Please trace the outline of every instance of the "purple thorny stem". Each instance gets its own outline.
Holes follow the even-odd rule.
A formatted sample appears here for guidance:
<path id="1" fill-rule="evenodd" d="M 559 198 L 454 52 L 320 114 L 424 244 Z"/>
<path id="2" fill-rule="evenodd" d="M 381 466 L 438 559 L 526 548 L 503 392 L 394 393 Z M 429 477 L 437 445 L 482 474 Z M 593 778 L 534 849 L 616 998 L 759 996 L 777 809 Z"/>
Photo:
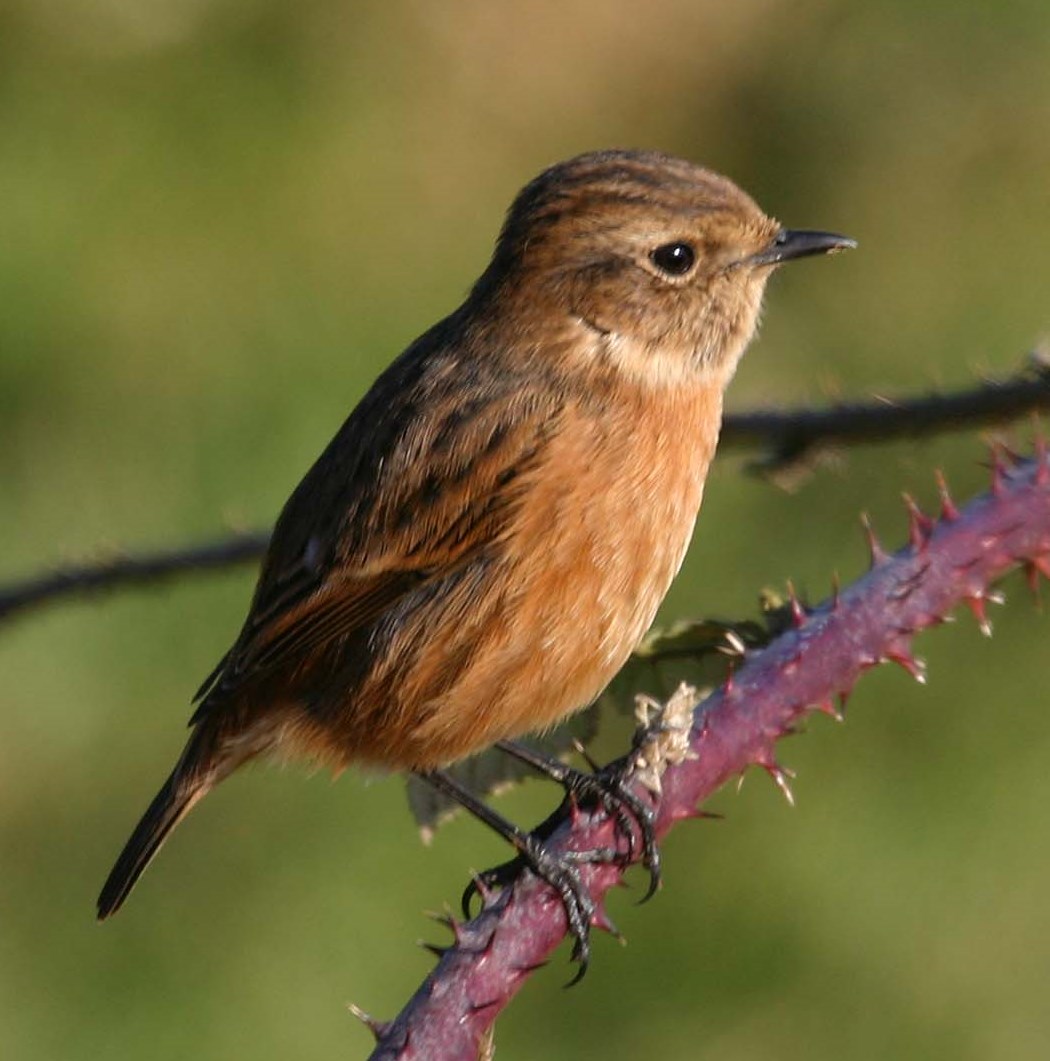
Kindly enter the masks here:
<path id="1" fill-rule="evenodd" d="M 811 709 L 838 716 L 836 703 L 845 699 L 863 670 L 891 660 L 922 682 L 924 667 L 911 653 L 914 634 L 943 621 L 957 604 L 968 604 L 985 633 L 991 632 L 984 610 L 991 584 L 1017 565 L 1023 565 L 1034 587 L 1040 573 L 1050 578 L 1050 468 L 1045 443 L 1039 439 L 1034 458 L 1023 461 L 993 450 L 991 490 L 958 510 L 940 477 L 941 511 L 936 517 L 927 516 L 906 496 L 910 520 L 910 543 L 890 556 L 868 528 L 872 567 L 863 577 L 810 611 L 792 599 L 795 626 L 761 649 L 749 653 L 732 677 L 695 707 L 690 735 L 691 757 L 666 769 L 655 806 L 657 835 L 664 835 L 677 821 L 698 816 L 697 804 L 752 765 L 762 766 L 787 793 L 786 773 L 776 763 L 773 746 Z M 484 907 L 471 921 L 445 919 L 455 939 L 399 1015 L 391 1022 L 367 1021 L 378 1039 L 371 1061 L 473 1061 L 488 1029 L 530 974 L 545 963 L 567 932 L 564 910 L 556 892 L 528 872 L 511 886 L 494 893 L 480 888 Z M 549 838 L 553 851 L 587 851 L 617 846 L 617 823 L 601 810 L 576 810 Z M 612 930 L 603 903 L 607 891 L 623 881 L 624 863 L 581 863 L 579 873 L 595 905 L 594 926 Z M 639 783 L 638 794 L 652 798 Z"/>

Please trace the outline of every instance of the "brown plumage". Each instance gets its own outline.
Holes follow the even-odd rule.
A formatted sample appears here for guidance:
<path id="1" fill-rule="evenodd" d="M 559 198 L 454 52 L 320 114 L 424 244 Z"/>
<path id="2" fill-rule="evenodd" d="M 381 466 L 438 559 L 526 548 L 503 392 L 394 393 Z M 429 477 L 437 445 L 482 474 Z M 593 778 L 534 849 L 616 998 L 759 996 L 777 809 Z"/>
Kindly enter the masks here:
<path id="1" fill-rule="evenodd" d="M 263 753 L 311 758 L 338 769 L 353 763 L 426 771 L 453 762 L 500 740 L 547 727 L 596 698 L 643 636 L 681 563 L 692 532 L 720 425 L 723 392 L 755 327 L 766 279 L 779 261 L 851 245 L 839 236 L 785 231 L 728 180 L 690 163 L 651 153 L 616 151 L 582 156 L 549 169 L 524 188 L 512 206 L 490 263 L 462 306 L 419 338 L 381 375 L 292 495 L 279 517 L 243 630 L 201 692 L 188 747 L 122 853 L 99 898 L 99 917 L 115 912 L 170 830 L 203 795 L 242 763 Z"/>

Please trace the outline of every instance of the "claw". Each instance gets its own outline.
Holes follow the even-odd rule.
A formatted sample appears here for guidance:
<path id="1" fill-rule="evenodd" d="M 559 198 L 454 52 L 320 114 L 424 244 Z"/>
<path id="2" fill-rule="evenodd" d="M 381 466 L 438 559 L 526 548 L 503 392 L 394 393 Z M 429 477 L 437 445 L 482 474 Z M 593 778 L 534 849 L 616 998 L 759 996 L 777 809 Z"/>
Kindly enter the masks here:
<path id="1" fill-rule="evenodd" d="M 579 982 L 587 972 L 590 959 L 590 929 L 596 915 L 596 907 L 580 877 L 578 869 L 564 858 L 552 852 L 538 839 L 532 836 L 521 854 L 521 860 L 539 878 L 555 890 L 564 909 L 568 933 L 572 936 L 574 941 L 570 960 L 578 963 L 580 967 L 567 986 L 572 986 Z"/>
<path id="2" fill-rule="evenodd" d="M 574 938 L 571 960 L 581 966 L 567 987 L 579 982 L 586 973 L 590 958 L 590 930 L 593 923 L 616 932 L 605 914 L 597 908 L 581 878 L 578 866 L 585 863 L 610 862 L 626 864 L 636 861 L 638 839 L 641 843 L 640 860 L 650 872 L 649 887 L 640 902 L 649 900 L 661 884 L 661 861 L 655 834 L 655 812 L 651 806 L 633 790 L 629 778 L 630 759 L 619 760 L 589 775 L 523 746 L 504 742 L 499 747 L 562 785 L 566 794 L 563 804 L 533 832 L 527 834 L 505 822 L 440 772 L 423 776 L 441 790 L 451 794 L 512 843 L 518 851 L 516 858 L 473 877 L 461 896 L 462 911 L 469 919 L 475 895 L 487 902 L 493 891 L 511 885 L 526 868 L 552 888 L 560 899 L 566 918 L 567 932 Z M 555 830 L 583 803 L 600 806 L 616 826 L 616 847 L 587 851 L 553 851 L 546 842 Z"/>
<path id="3" fill-rule="evenodd" d="M 461 901 L 465 916 L 471 916 L 470 907 L 474 896 L 510 886 L 526 871 L 530 871 L 556 892 L 565 913 L 568 933 L 574 940 L 570 960 L 580 964 L 580 968 L 566 986 L 573 986 L 586 975 L 590 959 L 590 930 L 592 923 L 606 927 L 580 877 L 574 858 L 579 853 L 578 862 L 605 861 L 608 852 L 570 852 L 556 853 L 550 850 L 537 834 L 529 834 L 525 849 L 514 859 L 474 876 L 464 890 Z"/>
<path id="4" fill-rule="evenodd" d="M 645 902 L 655 894 L 661 884 L 661 861 L 655 834 L 655 814 L 651 806 L 635 793 L 628 778 L 629 760 L 618 760 L 588 775 L 563 763 L 516 744 L 505 742 L 499 746 L 506 752 L 526 762 L 562 786 L 570 803 L 581 805 L 589 803 L 599 805 L 615 822 L 617 836 L 623 838 L 627 850 L 614 860 L 629 864 L 636 861 L 636 827 L 641 841 L 641 862 L 649 870 L 650 878 L 648 889 L 640 902 Z M 608 861 L 605 851 L 583 853 L 584 861 Z"/>

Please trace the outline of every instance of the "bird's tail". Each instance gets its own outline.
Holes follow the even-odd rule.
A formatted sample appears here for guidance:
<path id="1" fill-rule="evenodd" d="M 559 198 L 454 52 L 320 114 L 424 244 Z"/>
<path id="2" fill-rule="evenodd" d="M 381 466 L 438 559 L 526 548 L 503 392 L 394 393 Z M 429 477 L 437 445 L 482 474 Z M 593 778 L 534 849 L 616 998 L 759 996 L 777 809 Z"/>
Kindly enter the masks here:
<path id="1" fill-rule="evenodd" d="M 119 909 L 143 872 L 155 856 L 171 831 L 228 770 L 218 774 L 212 766 L 213 758 L 206 735 L 199 728 L 192 738 L 172 773 L 155 797 L 137 825 L 118 858 L 102 889 L 97 902 L 98 920 L 104 920 Z"/>

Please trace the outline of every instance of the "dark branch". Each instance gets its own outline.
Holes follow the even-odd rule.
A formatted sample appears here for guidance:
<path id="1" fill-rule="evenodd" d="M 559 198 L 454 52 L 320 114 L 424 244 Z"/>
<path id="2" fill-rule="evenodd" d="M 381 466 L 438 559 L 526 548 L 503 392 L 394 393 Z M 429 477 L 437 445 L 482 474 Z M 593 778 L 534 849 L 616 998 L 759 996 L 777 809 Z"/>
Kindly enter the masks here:
<path id="1" fill-rule="evenodd" d="M 806 460 L 816 449 L 894 440 L 1005 422 L 1050 408 L 1050 363 L 1040 354 L 1032 354 L 1026 369 L 1002 381 L 988 380 L 972 388 L 950 394 L 939 394 L 838 404 L 825 409 L 807 409 L 755 411 L 726 415 L 720 440 L 722 446 L 763 449 L 766 453 L 753 463 L 757 470 L 776 473 Z"/>
<path id="2" fill-rule="evenodd" d="M 815 451 L 826 446 L 879 442 L 1013 420 L 1050 407 L 1050 363 L 1034 354 L 1027 368 L 1004 381 L 989 381 L 959 393 L 836 405 L 825 410 L 805 409 L 742 412 L 725 416 L 721 447 L 761 447 L 766 453 L 755 463 L 762 471 L 777 472 L 800 465 Z M 231 536 L 207 544 L 140 556 L 131 555 L 97 563 L 70 566 L 0 587 L 0 624 L 35 606 L 73 596 L 90 596 L 102 591 L 147 584 L 186 573 L 213 571 L 260 559 L 265 549 L 270 532 L 262 531 Z"/>
<path id="3" fill-rule="evenodd" d="M 663 836 L 676 822 L 696 816 L 696 805 L 730 778 L 757 764 L 786 790 L 786 777 L 775 760 L 774 746 L 813 706 L 836 715 L 835 699 L 846 696 L 864 669 L 892 660 L 923 681 L 923 666 L 910 654 L 913 634 L 944 620 L 954 606 L 967 602 L 985 631 L 991 632 L 984 611 L 989 585 L 1019 563 L 1026 566 L 1030 579 L 1050 574 L 1050 467 L 1044 449 L 1036 459 L 1008 469 L 995 462 L 992 489 L 958 512 L 945 491 L 941 516 L 935 521 L 912 508 L 911 544 L 889 557 L 872 538 L 872 569 L 846 590 L 808 613 L 796 608 L 797 626 L 749 656 L 730 683 L 721 687 L 695 708 L 689 741 L 694 758 L 669 767 L 662 777 L 663 794 L 657 806 L 657 832 Z M 548 886 L 526 873 L 511 887 L 486 898 L 482 913 L 464 925 L 447 920 L 455 939 L 398 1017 L 390 1023 L 369 1022 L 379 1040 L 371 1061 L 449 1061 L 477 1057 L 478 1046 L 498 1015 L 535 969 L 549 958 L 566 933 L 565 911 Z M 616 843 L 616 825 L 603 813 L 578 811 L 551 834 L 547 846 L 563 852 L 601 849 Z M 604 862 L 579 867 L 598 911 L 596 924 L 608 926 L 603 897 L 622 878 L 622 867 Z"/>
<path id="4" fill-rule="evenodd" d="M 92 564 L 71 565 L 0 588 L 0 623 L 36 605 L 70 596 L 91 596 L 102 592 L 140 584 L 151 584 L 185 573 L 218 570 L 260 558 L 268 542 L 270 532 L 255 532 L 234 535 L 214 542 L 174 551 L 132 556 L 120 556 Z"/>

